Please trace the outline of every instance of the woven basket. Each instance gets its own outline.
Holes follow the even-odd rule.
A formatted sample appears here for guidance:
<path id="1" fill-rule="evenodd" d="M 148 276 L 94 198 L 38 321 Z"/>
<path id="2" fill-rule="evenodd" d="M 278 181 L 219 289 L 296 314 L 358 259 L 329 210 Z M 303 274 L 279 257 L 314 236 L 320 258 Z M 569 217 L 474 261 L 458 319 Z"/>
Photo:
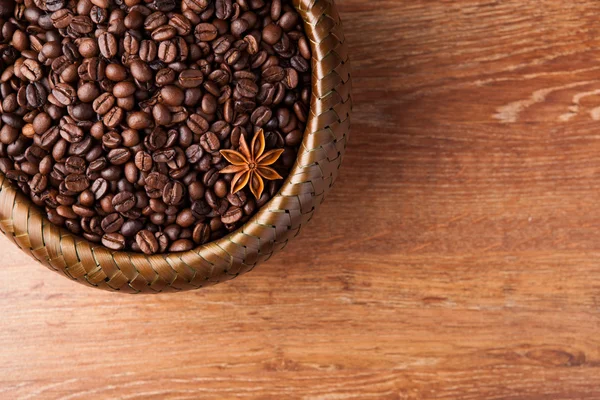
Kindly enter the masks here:
<path id="1" fill-rule="evenodd" d="M 134 293 L 153 293 L 196 289 L 228 280 L 247 272 L 285 246 L 311 218 L 336 179 L 348 137 L 351 102 L 351 84 L 347 50 L 339 16 L 333 0 L 294 0 L 294 4 L 304 19 L 306 31 L 312 47 L 312 97 L 308 123 L 296 163 L 280 192 L 240 229 L 218 240 L 185 252 L 154 255 L 128 252 L 116 252 L 97 244 L 92 243 L 50 223 L 37 207 L 0 173 L 0 228 L 8 238 L 28 254 L 49 268 L 81 283 L 107 290 Z"/>

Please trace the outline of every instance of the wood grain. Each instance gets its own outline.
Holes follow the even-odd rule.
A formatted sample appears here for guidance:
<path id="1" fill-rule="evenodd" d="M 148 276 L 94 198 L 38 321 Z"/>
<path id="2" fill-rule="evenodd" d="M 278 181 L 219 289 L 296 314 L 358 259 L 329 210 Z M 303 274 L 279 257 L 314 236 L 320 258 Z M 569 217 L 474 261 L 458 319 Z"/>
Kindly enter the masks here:
<path id="1" fill-rule="evenodd" d="M 148 297 L 116 295 L 81 287 L 38 266 L 1 237 L 4 260 L 0 273 L 0 398 L 10 399 L 60 398 L 187 399 L 257 398 L 322 400 L 355 399 L 600 399 L 600 210 L 597 200 L 600 189 L 600 67 L 598 63 L 600 2 L 593 0 L 454 0 L 338 0 L 353 58 L 355 107 L 353 133 L 337 186 L 303 234 L 272 260 L 238 280 L 199 292 Z"/>

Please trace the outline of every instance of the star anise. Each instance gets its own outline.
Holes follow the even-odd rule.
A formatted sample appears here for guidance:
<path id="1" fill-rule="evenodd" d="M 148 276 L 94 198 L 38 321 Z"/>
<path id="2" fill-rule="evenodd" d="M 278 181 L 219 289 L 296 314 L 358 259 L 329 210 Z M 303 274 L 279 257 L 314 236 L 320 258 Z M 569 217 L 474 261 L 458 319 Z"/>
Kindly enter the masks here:
<path id="1" fill-rule="evenodd" d="M 250 182 L 250 189 L 256 199 L 260 198 L 264 189 L 264 183 L 263 178 L 269 180 L 283 179 L 274 169 L 268 166 L 275 163 L 284 151 L 284 149 L 276 149 L 265 152 L 265 143 L 264 132 L 261 128 L 253 138 L 249 149 L 243 134 L 240 136 L 239 151 L 229 150 L 221 150 L 220 152 L 232 165 L 221 170 L 220 173 L 234 173 L 235 175 L 231 182 L 231 193 L 235 193 L 241 190 Z"/>

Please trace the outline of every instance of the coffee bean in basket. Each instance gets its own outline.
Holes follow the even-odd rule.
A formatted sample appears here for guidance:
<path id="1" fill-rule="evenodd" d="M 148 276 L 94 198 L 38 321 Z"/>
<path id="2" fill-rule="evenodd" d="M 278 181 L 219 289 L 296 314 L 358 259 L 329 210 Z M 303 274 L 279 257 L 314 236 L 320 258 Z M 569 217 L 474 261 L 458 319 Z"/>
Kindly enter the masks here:
<path id="1" fill-rule="evenodd" d="M 221 237 L 240 227 L 276 193 L 294 163 L 308 117 L 311 78 L 309 45 L 300 17 L 289 0 L 21 0 L 12 5 L 0 2 L 0 108 L 0 170 L 40 207 L 51 222 L 112 250 L 130 250 L 149 254 L 184 251 Z"/>

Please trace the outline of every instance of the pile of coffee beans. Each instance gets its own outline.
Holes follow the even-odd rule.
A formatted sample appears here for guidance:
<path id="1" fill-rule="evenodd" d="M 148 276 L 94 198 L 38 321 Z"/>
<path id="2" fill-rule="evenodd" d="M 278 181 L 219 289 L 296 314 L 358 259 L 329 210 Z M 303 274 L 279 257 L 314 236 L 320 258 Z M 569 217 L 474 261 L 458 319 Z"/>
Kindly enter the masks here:
<path id="1" fill-rule="evenodd" d="M 289 0 L 15 0 L 0 0 L 0 170 L 41 208 L 51 222 L 110 249 L 140 251 L 147 254 L 183 251 L 223 236 L 241 226 L 276 193 L 283 181 L 266 181 L 262 197 L 255 199 L 248 188 L 231 194 L 232 175 L 219 172 L 229 164 L 219 151 L 223 149 L 238 150 L 242 135 L 249 144 L 257 130 L 264 129 L 266 149 L 285 149 L 273 168 L 285 178 L 294 163 L 306 124 L 310 95 L 310 48 L 300 17 Z"/>

